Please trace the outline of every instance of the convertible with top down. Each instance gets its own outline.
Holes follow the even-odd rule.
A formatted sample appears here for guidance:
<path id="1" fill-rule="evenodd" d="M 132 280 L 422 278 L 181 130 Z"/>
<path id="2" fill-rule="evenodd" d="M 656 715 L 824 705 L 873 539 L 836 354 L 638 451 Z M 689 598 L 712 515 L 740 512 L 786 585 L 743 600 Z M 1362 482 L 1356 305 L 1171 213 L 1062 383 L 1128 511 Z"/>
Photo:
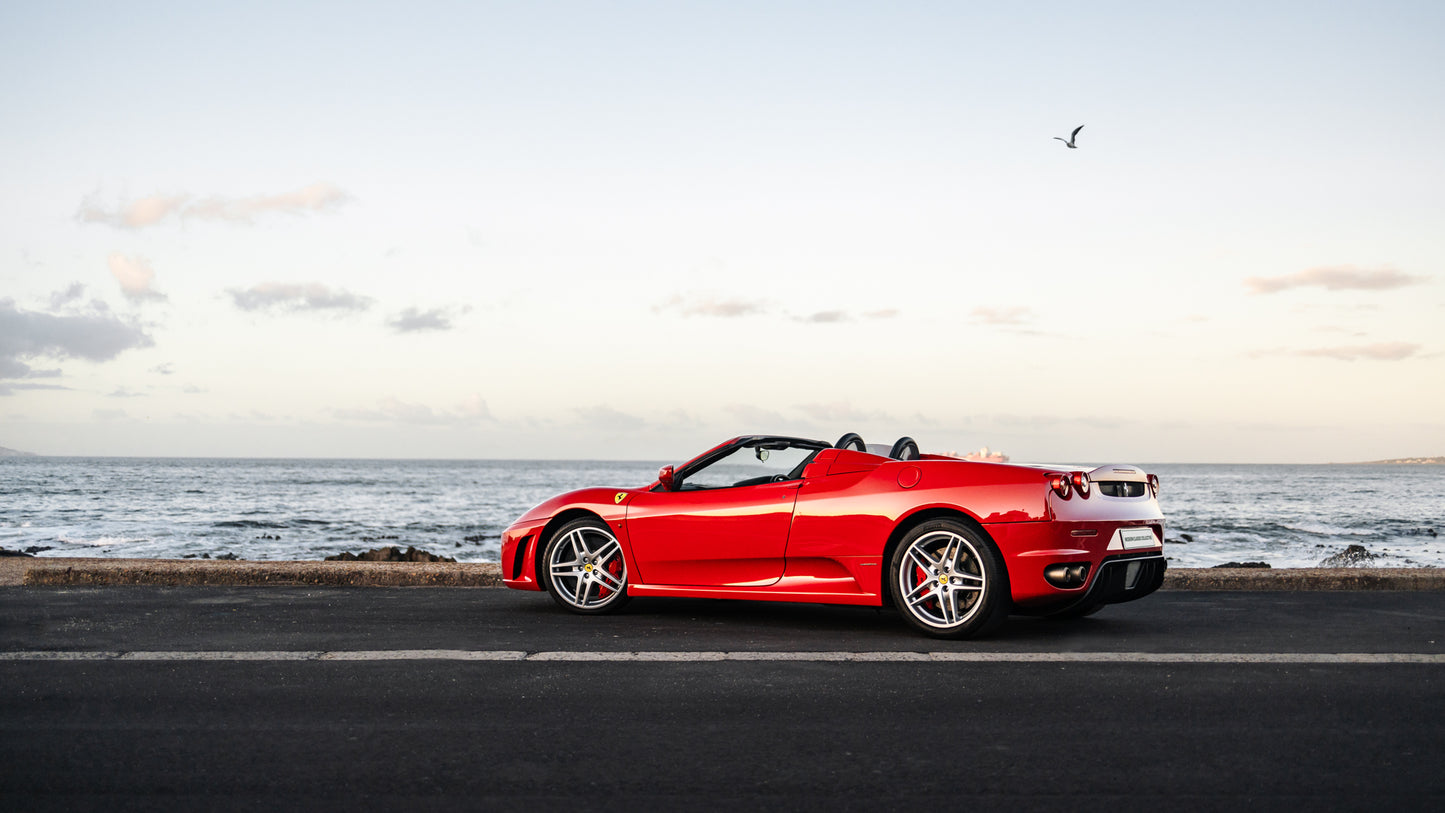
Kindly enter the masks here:
<path id="1" fill-rule="evenodd" d="M 912 438 L 901 438 L 890 447 L 868 445 L 851 432 L 835 443 L 765 434 L 734 438 L 680 465 L 662 467 L 655 482 L 640 488 L 589 488 L 551 498 L 522 515 L 502 535 L 503 582 L 510 588 L 547 591 L 565 609 L 587 615 L 615 610 L 633 596 L 706 597 L 895 607 L 910 625 L 929 636 L 961 639 L 990 631 L 1011 613 L 1071 617 L 1092 614 L 1108 604 L 1140 599 L 1160 587 L 1165 571 L 1158 477 L 1131 465 L 1109 465 L 1088 469 L 975 462 L 920 452 Z"/>

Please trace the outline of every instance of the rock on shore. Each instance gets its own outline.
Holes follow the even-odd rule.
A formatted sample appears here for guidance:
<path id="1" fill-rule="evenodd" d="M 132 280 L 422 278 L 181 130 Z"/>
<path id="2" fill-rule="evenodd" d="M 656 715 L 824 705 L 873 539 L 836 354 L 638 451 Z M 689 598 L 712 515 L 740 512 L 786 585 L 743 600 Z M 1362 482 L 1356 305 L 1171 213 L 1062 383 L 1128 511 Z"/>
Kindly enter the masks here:
<path id="1" fill-rule="evenodd" d="M 384 562 L 439 562 L 456 563 L 455 558 L 441 556 L 410 546 L 403 552 L 398 546 L 388 546 L 364 552 L 358 555 L 348 552 L 326 557 L 325 561 L 361 561 Z"/>
<path id="2" fill-rule="evenodd" d="M 1321 561 L 1319 566 L 1325 568 L 1356 567 L 1370 567 L 1378 557 L 1359 544 L 1351 544 L 1344 551 L 1330 556 Z"/>

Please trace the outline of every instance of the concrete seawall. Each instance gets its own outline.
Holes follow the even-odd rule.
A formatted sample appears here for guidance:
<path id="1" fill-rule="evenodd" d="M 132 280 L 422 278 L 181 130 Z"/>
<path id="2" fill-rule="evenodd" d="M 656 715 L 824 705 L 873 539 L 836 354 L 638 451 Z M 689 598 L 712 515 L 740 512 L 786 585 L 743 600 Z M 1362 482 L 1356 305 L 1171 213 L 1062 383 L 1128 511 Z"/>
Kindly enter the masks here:
<path id="1" fill-rule="evenodd" d="M 218 561 L 214 560 L 37 558 L 19 559 L 0 560 L 0 585 L 75 585 L 250 586 L 283 585 L 406 587 L 411 586 L 492 587 L 501 585 L 500 565 L 488 563 L 337 562 L 329 561 Z"/>
<path id="2" fill-rule="evenodd" d="M 0 585 L 64 586 L 121 585 L 199 586 L 249 586 L 286 585 L 403 587 L 410 586 L 495 587 L 501 584 L 500 565 L 489 563 L 416 563 L 299 561 L 247 561 L 0 557 Z M 1268 591 L 1385 590 L 1394 591 L 1445 591 L 1445 568 L 1185 569 L 1169 569 L 1162 589 L 1208 591 L 1231 590 Z"/>

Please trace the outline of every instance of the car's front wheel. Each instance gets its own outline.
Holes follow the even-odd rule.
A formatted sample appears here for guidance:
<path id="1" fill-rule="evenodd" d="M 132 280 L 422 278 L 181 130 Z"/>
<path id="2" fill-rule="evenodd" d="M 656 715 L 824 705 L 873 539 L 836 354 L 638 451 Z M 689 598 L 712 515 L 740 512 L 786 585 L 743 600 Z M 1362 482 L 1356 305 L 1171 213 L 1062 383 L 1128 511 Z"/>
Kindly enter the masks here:
<path id="1" fill-rule="evenodd" d="M 949 518 L 924 522 L 912 529 L 895 549 L 890 565 L 890 585 L 894 604 L 912 626 L 929 635 L 942 638 L 966 638 L 985 633 L 1002 623 L 1011 605 L 1006 572 L 1000 556 L 990 541 L 964 523 Z"/>
<path id="2" fill-rule="evenodd" d="M 571 611 L 586 614 L 598 614 L 615 610 L 627 601 L 627 569 L 620 543 L 604 523 L 596 519 L 579 519 L 565 525 L 553 534 L 546 547 L 544 557 L 543 580 L 545 587 L 558 604 Z"/>

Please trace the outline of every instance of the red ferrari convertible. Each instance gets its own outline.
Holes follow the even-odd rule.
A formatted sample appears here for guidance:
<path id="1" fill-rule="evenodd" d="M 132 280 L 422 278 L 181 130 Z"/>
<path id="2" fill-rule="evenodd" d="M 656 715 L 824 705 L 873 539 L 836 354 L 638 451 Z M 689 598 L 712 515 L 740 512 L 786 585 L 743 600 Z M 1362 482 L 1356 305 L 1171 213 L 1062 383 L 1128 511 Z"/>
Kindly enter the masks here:
<path id="1" fill-rule="evenodd" d="M 515 589 L 547 590 L 561 607 L 579 613 L 602 613 L 618 608 L 631 596 L 676 596 L 892 606 L 916 629 L 936 637 L 963 638 L 987 632 L 1012 613 L 1077 617 L 1154 592 L 1164 580 L 1163 519 L 1157 500 L 1159 478 L 1131 465 L 1108 465 L 1088 471 L 976 462 L 920 452 L 912 438 L 901 438 L 891 447 L 869 446 L 851 432 L 835 444 L 791 437 L 747 436 L 732 439 L 678 466 L 663 466 L 655 483 L 638 489 L 589 488 L 558 496 L 532 508 L 502 534 L 503 583 Z"/>

